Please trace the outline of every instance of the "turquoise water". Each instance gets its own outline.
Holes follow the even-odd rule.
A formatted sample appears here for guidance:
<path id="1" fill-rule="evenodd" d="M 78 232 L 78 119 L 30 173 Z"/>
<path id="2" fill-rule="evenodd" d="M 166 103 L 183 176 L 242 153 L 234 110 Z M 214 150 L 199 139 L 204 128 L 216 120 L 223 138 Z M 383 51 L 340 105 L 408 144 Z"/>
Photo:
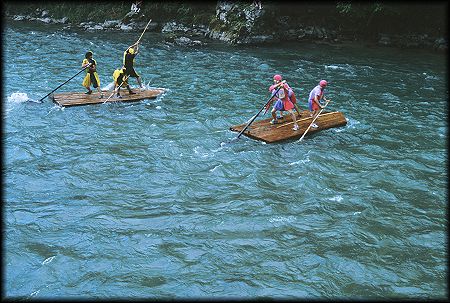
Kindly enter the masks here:
<path id="1" fill-rule="evenodd" d="M 7 297 L 44 298 L 308 298 L 320 299 L 383 298 L 447 298 L 447 167 L 448 97 L 446 55 L 422 50 L 407 50 L 349 45 L 319 45 L 291 44 L 253 47 L 235 47 L 215 42 L 199 48 L 184 48 L 165 44 L 161 35 L 146 32 L 135 66 L 148 87 L 163 87 L 169 90 L 156 100 L 60 108 L 47 99 L 42 105 L 25 100 L 38 100 L 78 71 L 86 50 L 93 50 L 103 88 L 112 83 L 112 73 L 121 63 L 122 51 L 137 39 L 139 33 L 86 33 L 33 24 L 7 23 L 3 34 L 4 82 L 3 86 L 4 208 L 4 292 Z M 228 127 L 248 121 L 267 100 L 272 75 L 280 72 L 294 89 L 303 109 L 310 90 L 323 78 L 329 81 L 330 108 L 343 112 L 348 120 L 346 127 L 330 129 L 297 141 L 269 145 L 243 137 L 236 142 L 228 144 L 236 135 Z M 82 75 L 61 88 L 59 92 L 82 91 Z"/>

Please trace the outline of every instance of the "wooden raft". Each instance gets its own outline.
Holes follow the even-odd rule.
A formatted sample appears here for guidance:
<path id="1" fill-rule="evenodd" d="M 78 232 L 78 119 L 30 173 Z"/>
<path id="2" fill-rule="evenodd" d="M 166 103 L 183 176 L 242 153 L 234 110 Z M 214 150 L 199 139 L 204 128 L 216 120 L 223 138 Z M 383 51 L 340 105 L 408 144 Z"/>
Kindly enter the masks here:
<path id="1" fill-rule="evenodd" d="M 292 129 L 293 125 L 292 118 L 290 114 L 283 116 L 283 119 L 279 119 L 280 124 L 270 124 L 271 118 L 253 122 L 250 126 L 243 134 L 250 138 L 263 141 L 267 143 L 272 143 L 285 140 L 290 140 L 299 139 L 303 134 L 311 123 L 313 121 L 309 111 L 305 110 L 301 112 L 301 115 L 299 118 L 296 112 L 297 122 L 299 126 L 299 130 L 295 131 Z M 311 127 L 306 135 L 307 136 L 322 130 L 337 127 L 345 126 L 348 122 L 342 112 L 329 112 L 323 111 L 315 121 L 318 126 L 318 128 Z M 230 131 L 240 132 L 248 123 L 243 124 L 230 127 Z"/>
<path id="2" fill-rule="evenodd" d="M 61 106 L 77 106 L 93 104 L 99 104 L 104 103 L 113 92 L 114 91 L 103 91 L 104 97 L 101 99 L 98 98 L 100 94 L 96 91 L 92 93 L 93 94 L 88 95 L 82 92 L 74 92 L 62 93 L 51 95 L 53 101 Z M 121 94 L 122 98 L 117 98 L 115 95 L 108 100 L 107 103 L 114 102 L 128 102 L 139 101 L 145 99 L 154 99 L 165 91 L 162 87 L 157 89 L 150 89 L 142 91 L 138 89 L 134 89 L 135 94 L 130 95 L 127 90 L 122 90 L 120 94 Z"/>

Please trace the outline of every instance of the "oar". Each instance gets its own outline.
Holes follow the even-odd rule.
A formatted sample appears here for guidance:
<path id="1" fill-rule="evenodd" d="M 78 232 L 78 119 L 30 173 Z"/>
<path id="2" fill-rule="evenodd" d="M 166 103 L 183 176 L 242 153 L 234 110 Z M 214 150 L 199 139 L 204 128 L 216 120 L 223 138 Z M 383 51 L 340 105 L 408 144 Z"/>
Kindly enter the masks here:
<path id="1" fill-rule="evenodd" d="M 41 98 L 38 102 L 42 102 L 43 98 L 44 99 L 51 94 L 68 82 L 74 78 L 88 67 L 93 63 L 90 63 L 87 65 L 76 74 L 72 77 L 57 87 L 52 91 L 45 96 Z"/>
<path id="2" fill-rule="evenodd" d="M 280 85 L 277 90 L 276 90 L 274 94 L 272 94 L 268 101 L 265 104 L 259 111 L 256 115 L 253 116 L 247 124 L 239 133 L 235 139 L 239 139 L 239 138 L 244 132 L 253 122 L 257 117 L 271 101 L 271 100 L 278 92 L 281 89 L 282 85 Z"/>
<path id="3" fill-rule="evenodd" d="M 303 134 L 301 138 L 300 137 L 299 142 L 301 142 L 315 121 L 319 116 L 320 114 L 326 107 L 331 100 L 331 99 L 327 101 L 325 105 L 314 118 L 307 129 L 306 130 Z"/>
<path id="4" fill-rule="evenodd" d="M 263 115 L 265 115 L 269 109 L 270 108 L 267 104 L 267 106 L 266 110 L 265 110 Z M 284 80 L 282 81 L 278 84 L 276 85 L 281 85 L 287 82 L 285 81 L 287 80 Z"/>
<path id="5" fill-rule="evenodd" d="M 150 19 L 141 35 L 135 44 L 138 44 L 143 36 L 148 27 L 149 24 L 151 23 L 152 19 Z"/>
<path id="6" fill-rule="evenodd" d="M 121 87 L 129 77 L 129 75 L 128 75 L 124 78 L 126 79 L 123 79 L 121 84 L 120 84 L 117 89 L 118 91 Z M 113 89 L 113 93 L 102 103 L 105 104 L 115 93 L 115 89 Z"/>

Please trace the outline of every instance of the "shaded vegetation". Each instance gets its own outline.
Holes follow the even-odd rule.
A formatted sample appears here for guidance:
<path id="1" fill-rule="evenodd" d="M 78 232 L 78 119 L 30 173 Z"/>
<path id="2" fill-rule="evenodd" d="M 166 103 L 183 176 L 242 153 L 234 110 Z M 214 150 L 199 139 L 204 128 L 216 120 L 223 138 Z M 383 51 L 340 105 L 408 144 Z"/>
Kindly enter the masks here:
<path id="1" fill-rule="evenodd" d="M 337 14 L 345 26 L 351 28 L 356 28 L 369 34 L 381 32 L 395 34 L 402 34 L 425 33 L 435 36 L 445 36 L 447 29 L 447 10 L 448 6 L 445 1 L 437 2 L 430 1 L 421 3 L 411 2 L 396 3 L 396 2 L 353 3 L 349 2 L 337 2 L 336 6 Z"/>
<path id="2" fill-rule="evenodd" d="M 69 22 L 74 23 L 78 23 L 91 21 L 96 22 L 103 22 L 107 20 L 120 20 L 129 12 L 132 1 L 92 1 L 54 2 L 50 1 L 16 2 L 7 1 L 4 5 L 4 9 L 7 15 L 28 15 L 36 13 L 36 10 L 47 10 L 52 18 L 59 19 L 67 17 Z M 215 14 L 216 2 L 208 1 L 204 3 L 200 2 L 173 1 L 163 2 L 144 1 L 140 12 L 157 22 L 165 22 L 175 20 L 189 24 L 208 24 Z"/>
<path id="3" fill-rule="evenodd" d="M 414 33 L 429 34 L 435 36 L 447 36 L 447 12 L 448 6 L 446 2 L 442 1 L 432 1 L 420 3 L 412 2 L 391 2 L 387 1 L 383 2 L 378 1 L 374 2 L 353 2 L 349 1 L 345 2 L 340 1 L 332 2 L 287 2 L 263 1 L 263 5 L 267 12 L 264 17 L 266 20 L 265 24 L 268 26 L 277 26 L 276 19 L 280 19 L 280 16 L 285 16 L 285 25 L 291 26 L 295 23 L 322 26 L 329 28 L 334 28 L 339 31 L 358 34 L 365 34 L 372 36 L 380 32 L 394 34 L 410 34 Z"/>
<path id="4" fill-rule="evenodd" d="M 328 2 L 262 1 L 264 13 L 252 31 L 269 33 L 273 29 L 279 31 L 304 25 L 322 26 L 348 36 L 358 36 L 359 38 L 374 39 L 381 33 L 404 35 L 413 34 L 427 34 L 434 37 L 447 37 L 447 2 L 441 1 L 418 3 L 380 1 L 370 2 L 332 1 Z M 173 21 L 184 23 L 189 25 L 198 24 L 206 25 L 219 30 L 229 30 L 233 33 L 239 35 L 240 30 L 245 30 L 245 18 L 244 9 L 253 7 L 252 1 L 231 1 L 241 9 L 235 9 L 229 17 L 230 23 L 234 23 L 234 27 L 228 27 L 217 20 L 216 13 L 217 1 L 196 2 L 192 1 L 171 1 L 165 2 L 143 1 L 141 12 L 147 17 L 158 23 Z M 35 14 L 37 9 L 47 10 L 50 16 L 57 19 L 67 17 L 69 23 L 78 23 L 90 21 L 101 22 L 108 20 L 120 20 L 129 12 L 132 1 L 90 1 L 58 2 L 45 1 L 19 2 L 7 1 L 4 5 L 4 10 L 8 16 L 16 15 Z"/>

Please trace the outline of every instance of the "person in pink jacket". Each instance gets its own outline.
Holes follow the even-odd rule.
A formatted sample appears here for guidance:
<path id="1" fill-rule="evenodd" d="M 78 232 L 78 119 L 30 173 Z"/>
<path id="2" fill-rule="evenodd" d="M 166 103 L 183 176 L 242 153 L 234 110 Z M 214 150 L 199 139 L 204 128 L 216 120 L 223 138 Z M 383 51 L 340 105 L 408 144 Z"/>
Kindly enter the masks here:
<path id="1" fill-rule="evenodd" d="M 277 124 L 276 111 L 287 111 L 291 114 L 294 124 L 293 130 L 296 131 L 300 128 L 296 122 L 296 117 L 293 111 L 295 107 L 294 103 L 291 100 L 289 96 L 289 91 L 293 92 L 287 83 L 283 81 L 281 75 L 274 75 L 274 83 L 269 89 L 272 93 L 272 99 L 276 102 L 271 112 L 273 119 L 270 123 L 273 124 Z M 281 85 L 281 87 L 278 91 L 278 89 Z M 270 102 L 269 104 L 269 105 L 273 102 Z"/>

